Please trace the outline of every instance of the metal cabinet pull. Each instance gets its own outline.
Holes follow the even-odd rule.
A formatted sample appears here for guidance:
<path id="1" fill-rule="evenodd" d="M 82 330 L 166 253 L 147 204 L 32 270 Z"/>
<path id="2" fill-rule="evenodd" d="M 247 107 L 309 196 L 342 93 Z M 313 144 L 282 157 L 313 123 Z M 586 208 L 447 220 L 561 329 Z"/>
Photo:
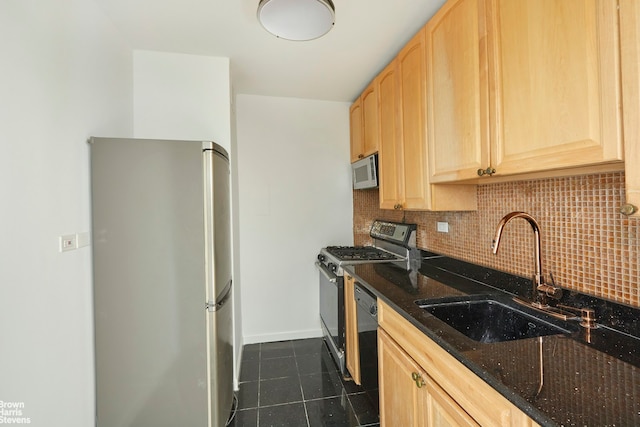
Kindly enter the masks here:
<path id="1" fill-rule="evenodd" d="M 477 172 L 478 176 L 482 176 L 487 175 L 491 176 L 496 173 L 496 169 L 489 166 L 485 169 L 478 169 Z"/>
<path id="2" fill-rule="evenodd" d="M 635 205 L 631 204 L 625 204 L 621 206 L 620 210 L 619 210 L 621 214 L 629 216 L 632 215 L 638 211 L 638 209 Z"/>
<path id="3" fill-rule="evenodd" d="M 418 388 L 422 388 L 425 384 L 424 380 L 421 375 L 421 374 L 414 372 L 412 372 L 412 379 L 415 383 Z"/>

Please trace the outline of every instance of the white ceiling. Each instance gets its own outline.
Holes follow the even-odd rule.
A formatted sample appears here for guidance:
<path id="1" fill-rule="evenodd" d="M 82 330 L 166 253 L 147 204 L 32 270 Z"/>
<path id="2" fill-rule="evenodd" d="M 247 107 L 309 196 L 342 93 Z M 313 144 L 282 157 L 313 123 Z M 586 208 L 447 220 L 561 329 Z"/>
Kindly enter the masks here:
<path id="1" fill-rule="evenodd" d="M 419 28 L 425 24 L 446 0 L 333 0 L 336 10 L 336 24 L 328 34 L 319 39 L 303 42 L 296 42 L 279 39 L 265 31 L 257 21 L 256 13 L 259 0 L 95 0 L 122 33 L 133 49 L 139 49 L 224 57 L 230 57 L 234 90 L 238 94 L 250 94 L 338 101 L 353 101 L 375 75 L 388 63 Z"/>

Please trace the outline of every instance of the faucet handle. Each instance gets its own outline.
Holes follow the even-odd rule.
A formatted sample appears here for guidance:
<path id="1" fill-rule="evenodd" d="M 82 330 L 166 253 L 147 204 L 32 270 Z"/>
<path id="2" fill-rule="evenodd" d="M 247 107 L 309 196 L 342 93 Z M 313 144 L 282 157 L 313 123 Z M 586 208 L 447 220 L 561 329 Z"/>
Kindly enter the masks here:
<path id="1" fill-rule="evenodd" d="M 553 299 L 557 300 L 561 299 L 563 294 L 563 290 L 561 288 L 542 283 L 543 284 L 541 284 L 537 286 L 537 290 L 543 293 L 547 296 Z"/>
<path id="2" fill-rule="evenodd" d="M 556 307 L 575 313 L 580 315 L 580 325 L 586 328 L 591 329 L 599 327 L 596 322 L 595 310 L 591 308 L 581 308 L 573 307 L 561 304 L 558 304 Z"/>
<path id="3" fill-rule="evenodd" d="M 547 285 L 549 284 L 544 283 L 544 279 L 540 276 L 540 283 L 537 287 L 537 290 L 543 293 L 547 296 L 553 299 L 557 300 L 561 299 L 563 293 L 562 289 L 556 286 L 555 280 L 553 275 L 550 271 L 549 275 L 552 283 L 552 285 Z"/>

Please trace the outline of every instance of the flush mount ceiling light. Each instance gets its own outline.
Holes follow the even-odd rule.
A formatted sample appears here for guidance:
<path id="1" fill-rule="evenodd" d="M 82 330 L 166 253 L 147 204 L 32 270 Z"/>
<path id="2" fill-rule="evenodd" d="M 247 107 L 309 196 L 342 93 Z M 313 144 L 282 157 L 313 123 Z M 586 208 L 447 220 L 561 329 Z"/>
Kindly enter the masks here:
<path id="1" fill-rule="evenodd" d="M 315 39 L 324 35 L 333 27 L 335 20 L 335 8 L 331 0 L 260 0 L 257 13 L 258 19 L 264 28 L 269 32 L 280 38 L 289 40 L 302 41 Z"/>

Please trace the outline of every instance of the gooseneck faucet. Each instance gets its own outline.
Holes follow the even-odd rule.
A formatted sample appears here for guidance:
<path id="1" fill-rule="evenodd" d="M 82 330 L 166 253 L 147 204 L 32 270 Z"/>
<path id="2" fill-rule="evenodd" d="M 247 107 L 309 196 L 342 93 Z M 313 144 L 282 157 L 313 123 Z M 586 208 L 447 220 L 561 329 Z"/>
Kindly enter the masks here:
<path id="1" fill-rule="evenodd" d="M 504 228 L 506 224 L 515 218 L 523 218 L 531 225 L 534 235 L 534 257 L 535 267 L 533 284 L 532 305 L 539 307 L 547 306 L 546 297 L 550 297 L 558 300 L 562 294 L 562 289 L 545 284 L 542 272 L 540 227 L 536 220 L 530 215 L 524 212 L 511 212 L 503 217 L 500 221 L 497 227 L 495 236 L 492 242 L 492 250 L 493 254 L 497 254 Z"/>

